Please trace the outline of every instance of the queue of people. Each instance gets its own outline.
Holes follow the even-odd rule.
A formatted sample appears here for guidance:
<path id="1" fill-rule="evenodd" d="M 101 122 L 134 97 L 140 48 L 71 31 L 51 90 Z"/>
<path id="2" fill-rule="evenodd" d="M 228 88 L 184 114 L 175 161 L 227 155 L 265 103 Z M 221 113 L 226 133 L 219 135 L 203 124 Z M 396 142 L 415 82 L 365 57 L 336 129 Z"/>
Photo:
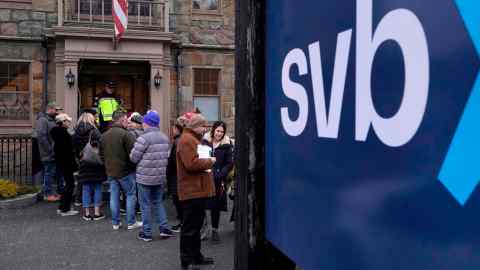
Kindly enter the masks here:
<path id="1" fill-rule="evenodd" d="M 120 214 L 120 192 L 123 192 L 126 203 L 126 230 L 141 229 L 136 238 L 148 242 L 153 241 L 154 222 L 158 226 L 160 238 L 170 238 L 180 231 L 180 258 L 182 270 L 198 269 L 199 265 L 213 264 L 215 260 L 202 254 L 201 249 L 201 231 L 205 218 L 205 210 L 209 208 L 212 227 L 211 239 L 214 243 L 220 241 L 218 230 L 221 211 L 227 211 L 226 178 L 233 166 L 232 154 L 233 148 L 232 142 L 226 135 L 226 123 L 216 121 L 210 133 L 206 133 L 208 122 L 199 112 L 187 113 L 177 119 L 173 128 L 174 134 L 172 142 L 159 130 L 160 118 L 157 112 L 149 111 L 144 116 L 134 112 L 129 118 L 123 110 L 116 110 L 111 115 L 110 122 L 102 125 L 102 133 L 94 111 L 86 111 L 81 114 L 74 129 L 70 116 L 58 112 L 62 109 L 50 102 L 45 115 L 37 123 L 37 138 L 44 168 L 43 189 L 45 201 L 60 201 L 57 213 L 61 216 L 72 216 L 80 213 L 74 209 L 73 191 L 77 182 L 77 191 L 82 207 L 82 218 L 87 221 L 97 221 L 105 218 L 105 214 L 101 212 L 102 200 L 102 183 L 108 180 L 110 195 L 109 202 L 112 228 L 117 231 L 123 226 Z M 170 227 L 163 202 L 165 191 L 172 198 L 177 214 L 178 224 Z M 200 156 L 198 150 L 202 144 L 211 147 L 211 155 L 207 157 Z M 57 194 L 53 193 L 51 183 L 54 178 L 61 179 Z M 137 220 L 135 208 L 139 203 L 141 211 L 141 221 Z"/>

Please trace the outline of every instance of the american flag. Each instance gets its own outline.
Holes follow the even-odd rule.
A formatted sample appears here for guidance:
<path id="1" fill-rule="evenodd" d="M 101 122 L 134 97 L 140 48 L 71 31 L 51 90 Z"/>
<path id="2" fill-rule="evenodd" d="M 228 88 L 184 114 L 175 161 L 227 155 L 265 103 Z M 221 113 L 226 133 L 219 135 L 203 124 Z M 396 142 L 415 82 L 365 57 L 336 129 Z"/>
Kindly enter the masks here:
<path id="1" fill-rule="evenodd" d="M 113 9 L 112 10 L 112 15 L 114 19 L 115 37 L 116 40 L 120 39 L 121 35 L 126 31 L 128 23 L 128 1 L 126 0 L 112 0 Z"/>

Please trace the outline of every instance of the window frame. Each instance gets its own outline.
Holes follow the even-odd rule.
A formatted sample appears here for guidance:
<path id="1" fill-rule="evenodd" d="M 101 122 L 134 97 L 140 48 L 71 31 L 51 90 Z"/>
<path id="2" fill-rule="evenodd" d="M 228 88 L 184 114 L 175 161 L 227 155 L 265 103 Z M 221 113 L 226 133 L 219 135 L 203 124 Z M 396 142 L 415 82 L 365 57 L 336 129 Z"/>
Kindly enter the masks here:
<path id="1" fill-rule="evenodd" d="M 222 96 L 220 93 L 220 83 L 222 80 L 221 75 L 222 77 L 222 67 L 218 66 L 192 66 L 191 71 L 192 69 L 192 103 L 195 104 L 195 98 L 198 97 L 214 97 L 218 99 L 218 113 L 217 120 L 211 121 L 208 122 L 212 122 L 223 119 L 222 118 Z M 209 94 L 197 94 L 195 90 L 195 70 L 214 70 L 218 72 L 217 81 L 217 94 L 213 95 Z"/>
<path id="2" fill-rule="evenodd" d="M 221 0 L 217 0 L 218 2 L 218 8 L 215 10 L 209 10 L 195 9 L 193 8 L 193 4 L 194 0 L 191 0 L 190 3 L 191 13 L 194 15 L 214 15 L 221 16 L 223 13 L 223 1 Z"/>
<path id="3" fill-rule="evenodd" d="M 28 10 L 32 9 L 33 1 L 34 0 L 0 0 L 0 8 L 11 9 L 23 9 Z"/>
<path id="4" fill-rule="evenodd" d="M 12 128 L 19 127 L 32 127 L 33 119 L 33 93 L 32 89 L 33 85 L 32 62 L 31 60 L 8 59 L 4 59 L 0 58 L 0 63 L 22 63 L 28 65 L 28 75 L 27 73 L 28 81 L 28 87 L 29 109 L 30 113 L 29 114 L 29 119 L 23 120 L 4 119 L 0 119 L 0 128 L 14 127 Z M 0 95 L 3 93 L 13 93 L 13 92 L 17 93 L 20 91 L 0 91 Z M 28 91 L 21 91 L 21 93 L 25 93 Z"/>
<path id="5" fill-rule="evenodd" d="M 0 0 L 0 2 L 16 3 L 23 4 L 32 4 L 33 0 Z"/>

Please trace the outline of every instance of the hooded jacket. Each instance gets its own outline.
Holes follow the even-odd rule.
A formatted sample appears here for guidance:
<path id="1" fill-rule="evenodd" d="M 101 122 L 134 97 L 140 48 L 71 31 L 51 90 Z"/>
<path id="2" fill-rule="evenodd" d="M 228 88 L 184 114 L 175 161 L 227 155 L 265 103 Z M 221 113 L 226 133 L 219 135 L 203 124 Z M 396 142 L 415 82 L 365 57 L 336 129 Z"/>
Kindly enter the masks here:
<path id="1" fill-rule="evenodd" d="M 38 142 L 39 151 L 42 162 L 55 161 L 55 156 L 53 146 L 53 140 L 50 133 L 52 129 L 56 126 L 55 118 L 50 116 L 45 113 L 40 113 L 37 118 L 35 132 Z"/>

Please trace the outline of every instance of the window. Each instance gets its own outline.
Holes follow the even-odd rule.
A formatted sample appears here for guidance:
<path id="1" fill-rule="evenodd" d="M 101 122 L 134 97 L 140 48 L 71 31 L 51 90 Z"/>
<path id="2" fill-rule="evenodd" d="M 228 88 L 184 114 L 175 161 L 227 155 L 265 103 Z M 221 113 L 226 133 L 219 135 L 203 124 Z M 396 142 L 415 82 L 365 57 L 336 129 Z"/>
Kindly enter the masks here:
<path id="1" fill-rule="evenodd" d="M 29 63 L 4 62 L 0 62 L 0 121 L 8 120 L 21 121 L 30 121 L 31 108 L 30 104 Z"/>
<path id="2" fill-rule="evenodd" d="M 78 14 L 78 5 L 80 8 L 80 15 L 89 15 L 91 10 L 92 15 L 99 15 L 112 16 L 112 0 L 75 0 L 75 13 Z M 149 16 L 150 13 L 153 12 L 157 5 L 153 5 L 152 0 L 146 0 L 140 1 L 128 1 L 128 15 L 133 16 L 137 16 L 140 10 L 140 16 Z M 152 9 L 152 11 L 149 10 Z"/>
<path id="3" fill-rule="evenodd" d="M 208 121 L 219 121 L 220 111 L 219 96 L 218 92 L 219 72 L 221 70 L 215 69 L 203 69 L 195 68 L 194 71 L 194 95 L 193 99 L 194 107 L 199 108 L 203 115 L 204 114 Z"/>
<path id="4" fill-rule="evenodd" d="M 31 4 L 32 2 L 32 0 L 0 0 L 0 2 L 5 2 L 16 3 L 20 3 Z"/>
<path id="5" fill-rule="evenodd" d="M 192 5 L 193 10 L 196 11 L 208 11 L 206 12 L 213 11 L 218 11 L 219 9 L 219 1 L 221 0 L 193 0 Z"/>

